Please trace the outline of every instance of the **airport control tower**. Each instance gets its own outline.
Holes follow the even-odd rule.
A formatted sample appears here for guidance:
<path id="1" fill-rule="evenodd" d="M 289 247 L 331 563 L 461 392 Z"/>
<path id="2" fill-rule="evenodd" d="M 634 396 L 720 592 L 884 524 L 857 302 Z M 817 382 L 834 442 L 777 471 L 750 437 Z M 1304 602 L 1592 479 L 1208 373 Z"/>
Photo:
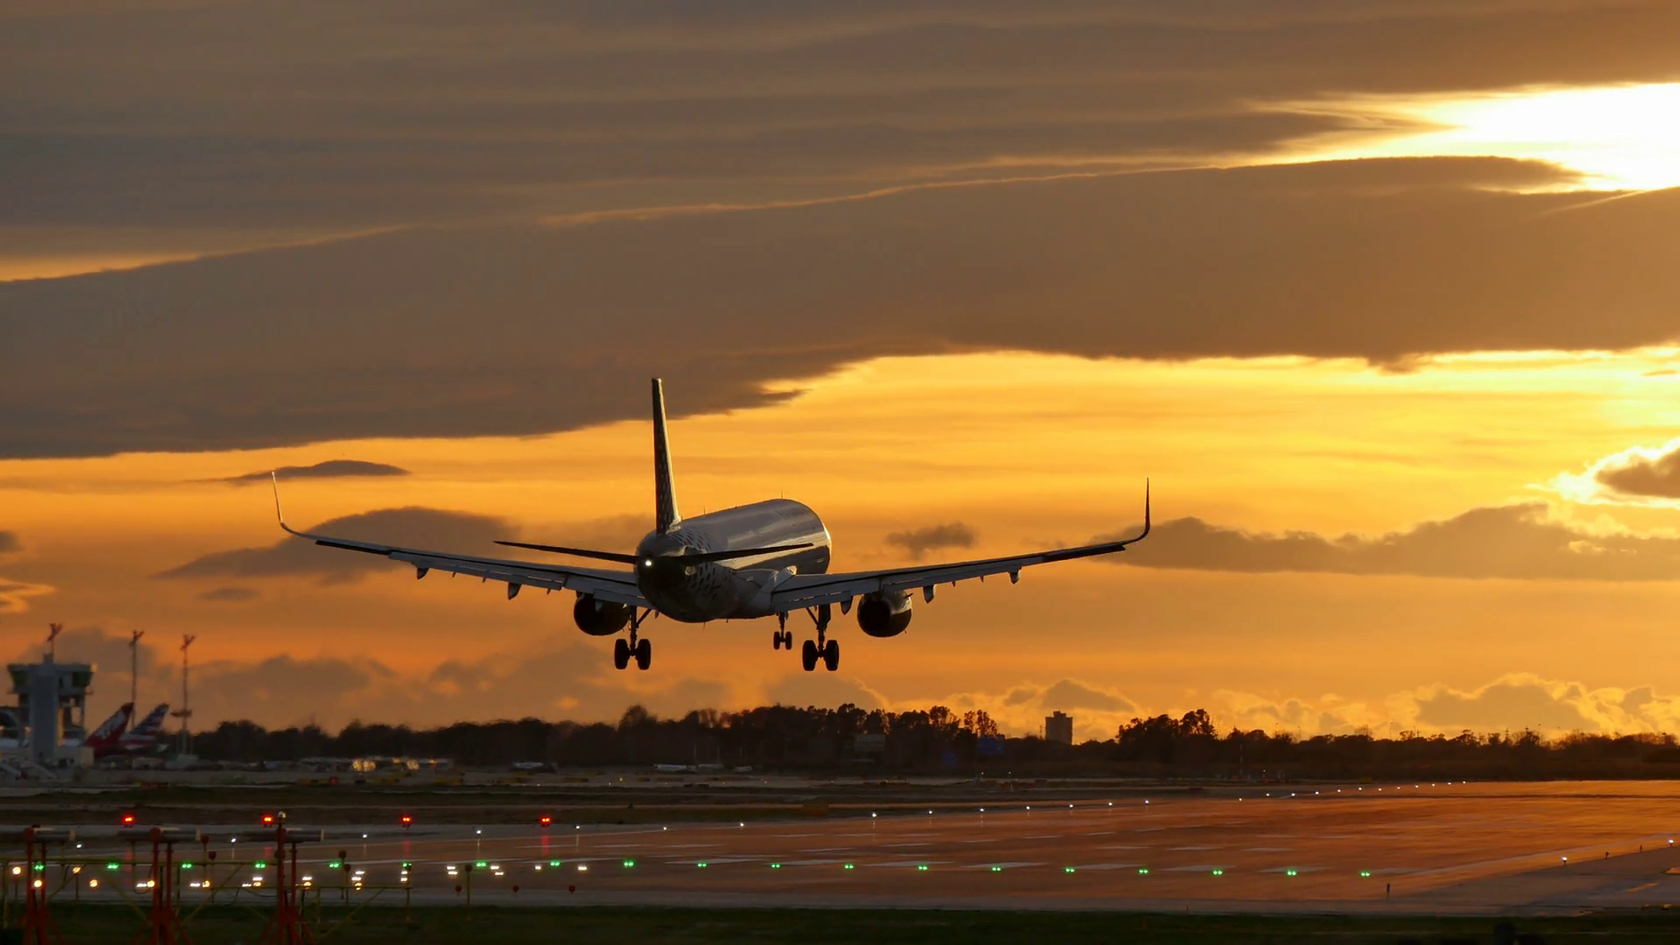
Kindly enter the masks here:
<path id="1" fill-rule="evenodd" d="M 30 760 L 47 767 L 89 764 L 91 751 L 82 747 L 86 735 L 85 710 L 95 667 L 89 663 L 59 663 L 48 654 L 43 662 L 30 664 L 8 664 L 13 690 L 18 699 L 18 714 L 27 731 L 23 749 Z"/>

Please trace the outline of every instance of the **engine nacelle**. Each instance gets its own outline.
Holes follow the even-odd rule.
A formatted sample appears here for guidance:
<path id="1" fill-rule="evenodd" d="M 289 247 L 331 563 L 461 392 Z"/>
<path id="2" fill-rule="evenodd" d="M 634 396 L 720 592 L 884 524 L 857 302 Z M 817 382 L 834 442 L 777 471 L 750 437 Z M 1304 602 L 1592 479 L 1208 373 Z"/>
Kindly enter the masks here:
<path id="1" fill-rule="evenodd" d="M 872 637 L 882 638 L 895 636 L 905 631 L 912 619 L 912 603 L 909 593 L 902 591 L 887 591 L 867 594 L 860 601 L 857 607 L 857 621 L 864 633 Z"/>
<path id="2" fill-rule="evenodd" d="M 574 620 L 580 630 L 592 636 L 604 636 L 617 634 L 629 623 L 633 614 L 633 606 L 600 600 L 591 595 L 578 596 L 573 612 Z"/>

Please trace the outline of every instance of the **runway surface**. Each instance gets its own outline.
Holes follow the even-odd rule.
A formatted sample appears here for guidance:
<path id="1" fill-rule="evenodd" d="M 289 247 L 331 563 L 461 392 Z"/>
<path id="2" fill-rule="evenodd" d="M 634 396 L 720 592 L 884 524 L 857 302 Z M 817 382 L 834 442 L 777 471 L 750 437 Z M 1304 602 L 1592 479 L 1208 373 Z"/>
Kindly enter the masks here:
<path id="1" fill-rule="evenodd" d="M 333 831 L 326 843 L 304 845 L 300 870 L 323 896 L 423 902 L 464 900 L 469 884 L 475 903 L 1110 909 L 1284 912 L 1550 913 L 1609 907 L 1646 907 L 1680 901 L 1680 852 L 1680 787 L 1664 783 L 1420 784 L 1264 789 L 1198 796 L 987 805 L 962 812 L 730 824 L 529 827 L 417 824 L 406 833 L 388 826 Z M 219 857 L 210 876 L 218 897 L 251 894 L 275 880 L 272 849 L 212 840 Z M 96 897 L 146 881 L 149 868 L 85 834 L 84 856 L 109 856 L 120 868 L 87 867 L 107 881 Z M 202 855 L 185 876 L 188 901 L 203 895 Z"/>

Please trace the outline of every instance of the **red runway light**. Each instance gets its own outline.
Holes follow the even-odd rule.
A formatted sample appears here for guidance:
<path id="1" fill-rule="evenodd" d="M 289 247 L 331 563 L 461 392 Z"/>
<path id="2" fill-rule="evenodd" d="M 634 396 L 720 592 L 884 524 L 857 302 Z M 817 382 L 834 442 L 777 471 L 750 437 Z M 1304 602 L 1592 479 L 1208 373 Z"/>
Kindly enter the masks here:
<path id="1" fill-rule="evenodd" d="M 261 819 L 262 823 L 265 827 L 274 825 L 275 819 L 274 815 L 270 814 L 264 814 Z"/>
<path id="2" fill-rule="evenodd" d="M 413 820 L 412 815 L 404 814 L 400 816 L 400 823 L 405 829 L 411 826 Z"/>
<path id="3" fill-rule="evenodd" d="M 550 826 L 552 822 L 552 816 L 544 814 L 539 817 L 539 825 L 545 828 Z"/>
<path id="4" fill-rule="evenodd" d="M 135 814 L 130 813 L 126 813 L 122 815 L 121 822 L 124 827 L 135 825 L 136 819 Z"/>

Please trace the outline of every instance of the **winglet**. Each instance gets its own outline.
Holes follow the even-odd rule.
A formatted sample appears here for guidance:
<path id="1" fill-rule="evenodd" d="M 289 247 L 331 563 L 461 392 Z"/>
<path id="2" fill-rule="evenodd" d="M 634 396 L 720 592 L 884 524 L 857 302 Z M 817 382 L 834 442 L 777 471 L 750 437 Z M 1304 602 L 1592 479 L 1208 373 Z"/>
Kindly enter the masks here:
<path id="1" fill-rule="evenodd" d="M 278 488 L 277 471 L 271 471 L 271 480 L 273 485 L 273 489 L 277 519 L 281 528 L 288 533 L 296 535 L 301 534 L 289 527 L 284 520 Z"/>
<path id="2" fill-rule="evenodd" d="M 1150 503 L 1150 480 L 1146 476 L 1145 516 L 1144 527 L 1137 539 L 1141 539 L 1149 534 L 1151 526 Z"/>
<path id="3" fill-rule="evenodd" d="M 666 424 L 666 415 L 661 378 L 652 378 L 652 410 L 654 429 L 654 458 L 656 485 L 656 530 L 661 534 L 669 532 L 681 519 L 676 503 Z"/>

